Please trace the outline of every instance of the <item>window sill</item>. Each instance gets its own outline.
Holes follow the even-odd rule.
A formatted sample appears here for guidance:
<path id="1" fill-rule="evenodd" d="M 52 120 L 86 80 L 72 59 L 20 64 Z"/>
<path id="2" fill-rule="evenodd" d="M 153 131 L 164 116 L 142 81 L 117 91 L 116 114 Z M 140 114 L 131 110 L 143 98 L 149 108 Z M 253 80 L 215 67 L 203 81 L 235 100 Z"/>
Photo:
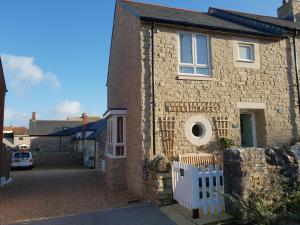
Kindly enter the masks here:
<path id="1" fill-rule="evenodd" d="M 242 63 L 252 63 L 252 64 L 256 62 L 254 61 L 243 60 L 239 59 L 238 61 L 237 59 L 237 62 Z"/>
<path id="2" fill-rule="evenodd" d="M 203 81 L 212 81 L 215 79 L 211 77 L 196 76 L 190 75 L 178 75 L 177 78 L 177 80 L 188 80 Z"/>
<path id="3" fill-rule="evenodd" d="M 107 153 L 105 153 L 105 156 L 110 159 L 124 159 L 127 157 L 125 156 L 114 156 Z"/>

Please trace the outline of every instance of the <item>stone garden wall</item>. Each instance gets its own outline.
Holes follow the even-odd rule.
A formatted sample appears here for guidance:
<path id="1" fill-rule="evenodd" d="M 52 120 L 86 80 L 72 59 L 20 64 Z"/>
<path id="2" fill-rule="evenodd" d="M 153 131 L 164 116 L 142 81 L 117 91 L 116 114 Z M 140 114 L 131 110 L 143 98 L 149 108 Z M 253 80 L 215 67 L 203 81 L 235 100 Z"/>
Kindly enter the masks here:
<path id="1" fill-rule="evenodd" d="M 283 147 L 272 146 L 265 149 L 261 148 L 232 148 L 224 150 L 224 190 L 226 195 L 236 198 L 245 199 L 249 198 L 249 193 L 258 190 L 269 190 L 275 178 L 280 180 L 287 179 L 291 185 L 300 182 L 300 143 L 298 143 L 290 149 L 286 149 Z M 226 198 L 226 210 L 230 213 L 236 213 L 236 208 L 230 198 Z"/>

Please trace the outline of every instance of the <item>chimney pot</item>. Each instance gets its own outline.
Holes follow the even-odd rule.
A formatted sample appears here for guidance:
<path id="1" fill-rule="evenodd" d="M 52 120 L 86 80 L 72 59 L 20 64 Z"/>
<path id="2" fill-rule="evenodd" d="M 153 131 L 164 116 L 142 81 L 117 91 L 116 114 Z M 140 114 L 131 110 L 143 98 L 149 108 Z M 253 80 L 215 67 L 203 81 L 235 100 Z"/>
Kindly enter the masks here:
<path id="1" fill-rule="evenodd" d="M 36 112 L 32 112 L 32 121 L 35 121 L 36 119 Z"/>

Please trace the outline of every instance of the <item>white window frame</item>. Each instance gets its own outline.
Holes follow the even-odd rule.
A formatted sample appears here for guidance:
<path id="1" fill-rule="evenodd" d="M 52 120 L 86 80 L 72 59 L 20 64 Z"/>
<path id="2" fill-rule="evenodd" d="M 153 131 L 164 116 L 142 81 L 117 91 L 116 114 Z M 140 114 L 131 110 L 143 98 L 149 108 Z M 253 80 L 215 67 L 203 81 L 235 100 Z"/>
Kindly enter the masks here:
<path id="1" fill-rule="evenodd" d="M 212 77 L 211 64 L 211 55 L 210 50 L 211 52 L 210 43 L 210 36 L 206 34 L 201 33 L 183 32 L 178 32 L 178 74 L 180 75 L 191 76 L 208 77 Z M 182 63 L 181 60 L 181 50 L 180 35 L 183 34 L 187 34 L 192 35 L 192 48 L 193 62 L 192 64 L 188 63 Z M 205 36 L 207 40 L 207 50 L 208 64 L 198 64 L 197 61 L 197 52 L 196 37 L 197 35 L 201 36 Z M 183 66 L 194 67 L 194 73 L 184 73 L 180 72 L 180 67 Z M 203 74 L 197 74 L 196 72 L 196 68 L 201 68 L 210 70 L 209 71 L 209 75 Z"/>
<path id="2" fill-rule="evenodd" d="M 106 143 L 105 154 L 108 158 L 115 159 L 126 158 L 127 154 L 126 149 L 126 117 L 125 115 L 121 115 L 115 114 L 117 115 L 110 115 L 107 119 L 107 139 Z M 122 117 L 123 119 L 123 143 L 117 143 L 117 119 L 118 117 Z M 116 153 L 116 147 L 119 146 L 123 146 L 124 148 L 124 155 L 117 156 Z M 112 150 L 112 155 L 108 150 L 109 146 L 111 146 L 113 151 Z"/>
<path id="3" fill-rule="evenodd" d="M 249 43 L 239 42 L 238 45 L 238 61 L 245 62 L 254 63 L 255 61 L 255 48 L 254 44 Z M 240 58 L 240 47 L 250 47 L 251 51 L 251 58 L 250 60 L 246 59 L 244 59 Z"/>

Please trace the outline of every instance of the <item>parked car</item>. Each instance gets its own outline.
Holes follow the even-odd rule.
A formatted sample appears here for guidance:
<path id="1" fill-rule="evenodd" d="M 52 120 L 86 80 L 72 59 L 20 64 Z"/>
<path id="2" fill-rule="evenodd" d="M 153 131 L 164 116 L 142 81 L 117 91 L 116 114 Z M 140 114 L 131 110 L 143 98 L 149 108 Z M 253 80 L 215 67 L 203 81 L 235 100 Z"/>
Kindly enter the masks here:
<path id="1" fill-rule="evenodd" d="M 30 152 L 14 152 L 12 156 L 11 169 L 13 170 L 19 168 L 27 168 L 32 169 L 34 166 L 33 162 L 32 153 Z"/>

